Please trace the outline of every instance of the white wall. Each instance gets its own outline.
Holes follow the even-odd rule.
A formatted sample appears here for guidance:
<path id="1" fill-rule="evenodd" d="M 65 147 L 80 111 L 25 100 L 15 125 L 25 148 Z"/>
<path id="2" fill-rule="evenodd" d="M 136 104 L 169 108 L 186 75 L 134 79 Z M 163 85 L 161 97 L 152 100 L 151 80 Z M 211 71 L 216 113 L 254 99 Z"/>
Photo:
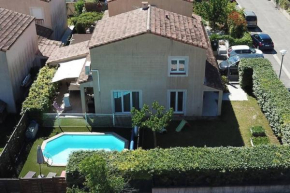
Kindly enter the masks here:
<path id="1" fill-rule="evenodd" d="M 54 39 L 59 40 L 60 40 L 63 34 L 67 28 L 67 21 L 66 4 L 64 0 L 53 0 L 49 3 L 51 3 L 51 7 L 50 9 L 51 13 L 52 29 L 54 31 L 53 35 L 52 35 Z"/>
<path id="2" fill-rule="evenodd" d="M 17 40 L 6 53 L 8 67 L 8 71 L 5 72 L 7 73 L 9 72 L 10 79 L 10 83 L 12 87 L 14 100 L 16 101 L 20 99 L 22 94 L 21 91 L 21 84 L 26 75 L 28 74 L 30 70 L 33 65 L 33 61 L 38 50 L 37 36 L 36 33 L 35 22 L 32 22 L 29 26 Z M 8 108 L 9 111 L 15 111 L 15 109 L 12 109 Z"/>

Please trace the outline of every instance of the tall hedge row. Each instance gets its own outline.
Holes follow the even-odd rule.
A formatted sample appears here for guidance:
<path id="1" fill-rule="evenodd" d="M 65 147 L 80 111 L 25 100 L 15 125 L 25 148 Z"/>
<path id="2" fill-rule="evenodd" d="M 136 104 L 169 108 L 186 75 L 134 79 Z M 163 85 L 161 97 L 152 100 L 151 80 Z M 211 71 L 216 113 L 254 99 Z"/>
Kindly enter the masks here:
<path id="1" fill-rule="evenodd" d="M 48 111 L 52 104 L 53 97 L 55 94 L 57 90 L 57 83 L 53 83 L 51 82 L 53 78 L 56 71 L 56 69 L 54 68 L 49 68 L 47 65 L 40 70 L 37 78 L 32 85 L 29 91 L 29 95 L 28 96 L 23 103 L 22 108 L 22 113 L 26 111 L 28 112 L 31 119 L 34 119 L 40 122 L 41 122 L 43 112 L 48 112 Z"/>
<path id="2" fill-rule="evenodd" d="M 290 146 L 258 146 L 256 147 L 232 147 L 200 148 L 194 147 L 182 148 L 160 149 L 143 150 L 139 149 L 134 151 L 112 152 L 91 152 L 85 151 L 75 152 L 71 155 L 66 169 L 67 173 L 67 181 L 70 186 L 75 185 L 81 185 L 84 181 L 84 177 L 79 171 L 80 163 L 87 157 L 97 154 L 101 155 L 106 160 L 108 168 L 121 173 L 124 178 L 131 181 L 142 180 L 146 181 L 151 180 L 154 186 L 182 186 L 205 185 L 227 185 L 250 184 L 284 182 L 290 179 Z"/>
<path id="3" fill-rule="evenodd" d="M 266 59 L 243 59 L 239 66 L 240 81 L 241 87 L 252 87 L 254 93 L 261 108 L 269 122 L 271 127 L 276 135 L 281 138 L 283 144 L 290 144 L 290 94 L 283 84 L 278 78 L 272 67 L 271 63 Z"/>

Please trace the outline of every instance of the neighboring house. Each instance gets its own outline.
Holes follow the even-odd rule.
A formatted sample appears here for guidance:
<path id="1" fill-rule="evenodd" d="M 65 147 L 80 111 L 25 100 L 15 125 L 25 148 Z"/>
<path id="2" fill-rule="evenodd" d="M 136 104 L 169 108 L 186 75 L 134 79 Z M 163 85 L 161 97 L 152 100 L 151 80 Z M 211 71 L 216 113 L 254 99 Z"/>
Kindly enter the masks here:
<path id="1" fill-rule="evenodd" d="M 60 40 L 63 34 L 67 28 L 66 4 L 64 0 L 0 0 L 0 7 L 6 8 L 15 11 L 29 15 L 36 17 L 35 18 L 35 23 L 46 27 L 52 29 L 53 33 L 51 37 L 53 39 Z"/>
<path id="2" fill-rule="evenodd" d="M 98 21 L 89 44 L 91 61 L 88 58 L 85 67 L 89 69 L 89 63 L 91 71 L 89 76 L 88 70 L 84 70 L 81 74 L 80 88 L 82 105 L 82 111 L 87 112 L 86 90 L 93 90 L 94 94 L 94 100 L 95 112 L 99 114 L 129 114 L 132 107 L 140 108 L 145 104 L 152 104 L 152 102 L 157 101 L 168 109 L 173 108 L 176 115 L 190 117 L 208 116 L 207 111 L 215 111 L 211 116 L 220 115 L 221 111 L 222 97 L 222 87 L 221 80 L 217 65 L 207 36 L 199 16 L 188 17 L 161 9 L 155 7 L 151 7 L 146 9 L 138 9 L 121 14 Z M 215 94 L 215 98 L 207 97 L 208 93 Z M 84 77 L 84 71 L 88 76 Z"/>
<path id="3" fill-rule="evenodd" d="M 15 113 L 17 112 L 17 107 L 16 103 L 21 102 L 24 96 L 24 89 L 21 85 L 25 77 L 29 74 L 31 67 L 33 67 L 33 62 L 38 51 L 38 47 L 35 23 L 35 19 L 31 16 L 9 10 L 8 9 L 0 8 L 0 83 L 0 100 L 4 101 L 7 104 L 8 112 Z"/>
<path id="4" fill-rule="evenodd" d="M 155 7 L 166 10 L 186 16 L 190 17 L 192 16 L 193 6 L 193 0 L 108 0 L 108 4 L 109 16 L 113 16 L 130 11 L 134 10 L 138 8 L 142 8 L 144 2 L 146 2 Z"/>

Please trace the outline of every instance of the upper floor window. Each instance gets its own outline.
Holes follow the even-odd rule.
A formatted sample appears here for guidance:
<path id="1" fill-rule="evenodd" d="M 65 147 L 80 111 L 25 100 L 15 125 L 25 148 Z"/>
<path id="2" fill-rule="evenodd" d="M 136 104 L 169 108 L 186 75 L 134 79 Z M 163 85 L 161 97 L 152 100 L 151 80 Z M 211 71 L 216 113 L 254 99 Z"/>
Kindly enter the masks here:
<path id="1" fill-rule="evenodd" d="M 169 76 L 187 76 L 188 72 L 188 64 L 189 58 L 186 56 L 170 56 L 169 59 L 168 64 L 169 62 Z"/>

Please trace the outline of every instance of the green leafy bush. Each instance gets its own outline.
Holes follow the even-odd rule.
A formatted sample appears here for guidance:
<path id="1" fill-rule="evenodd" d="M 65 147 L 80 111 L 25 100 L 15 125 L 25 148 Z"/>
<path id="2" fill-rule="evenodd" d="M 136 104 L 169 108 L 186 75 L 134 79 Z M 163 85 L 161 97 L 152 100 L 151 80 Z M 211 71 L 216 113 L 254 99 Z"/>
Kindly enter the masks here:
<path id="1" fill-rule="evenodd" d="M 151 181 L 154 186 L 170 186 L 221 185 L 253 184 L 266 183 L 284 182 L 290 179 L 290 146 L 258 146 L 256 147 L 232 147 L 200 148 L 194 147 L 182 148 L 160 149 L 142 150 L 140 149 L 133 151 L 111 152 L 99 151 L 92 152 L 86 151 L 73 152 L 70 156 L 69 161 L 66 169 L 67 173 L 67 181 L 69 186 L 76 185 L 82 186 L 85 179 L 84 175 L 80 169 L 80 162 L 88 157 L 95 155 L 101 156 L 106 160 L 107 168 L 111 171 L 118 172 L 133 188 L 135 180 Z"/>
<path id="2" fill-rule="evenodd" d="M 220 40 L 224 39 L 228 40 L 231 46 L 238 45 L 247 45 L 251 47 L 253 46 L 253 44 L 251 36 L 248 32 L 246 32 L 242 35 L 244 36 L 241 38 L 236 39 L 232 37 L 229 35 L 225 35 L 213 34 L 210 36 L 210 40 Z"/>
<path id="3" fill-rule="evenodd" d="M 250 138 L 252 139 L 252 142 L 254 146 L 265 145 L 269 144 L 269 140 L 267 136 L 263 137 L 254 137 Z"/>
<path id="4" fill-rule="evenodd" d="M 251 130 L 252 136 L 257 137 L 261 136 L 265 136 L 266 135 L 265 130 L 262 126 L 255 126 L 251 127 Z"/>
<path id="5" fill-rule="evenodd" d="M 82 14 L 83 9 L 85 5 L 85 1 L 83 0 L 79 0 L 74 4 L 75 6 L 76 14 L 78 15 Z"/>
<path id="6" fill-rule="evenodd" d="M 221 75 L 221 79 L 223 87 L 223 91 L 226 93 L 230 92 L 229 91 L 227 85 L 228 83 L 229 85 L 229 81 L 227 76 L 223 75 L 222 77 Z"/>
<path id="7" fill-rule="evenodd" d="M 78 17 L 75 25 L 77 33 L 86 33 L 86 28 L 87 28 L 94 24 L 95 21 L 102 19 L 103 13 L 91 12 L 85 12 L 87 13 L 83 13 L 79 16 Z"/>
<path id="8" fill-rule="evenodd" d="M 269 122 L 272 129 L 277 136 L 281 138 L 283 144 L 290 144 L 290 94 L 283 84 L 278 78 L 272 67 L 271 63 L 266 59 L 242 59 L 239 65 L 239 69 L 240 83 L 243 88 L 252 87 L 253 93 L 256 97 L 261 109 L 264 113 Z"/>
<path id="9" fill-rule="evenodd" d="M 37 79 L 32 85 L 29 91 L 29 95 L 28 96 L 23 103 L 21 113 L 28 112 L 31 119 L 34 119 L 41 123 L 42 117 L 43 112 L 47 112 L 51 106 L 53 98 L 57 90 L 57 83 L 53 83 L 51 82 L 54 75 L 56 71 L 56 69 L 45 66 L 39 72 Z"/>
<path id="10" fill-rule="evenodd" d="M 232 11 L 228 16 L 228 21 L 227 21 L 229 29 L 229 33 L 232 37 L 237 38 L 242 38 L 243 35 L 246 31 L 247 33 L 247 24 L 245 19 L 242 15 L 242 14 L 236 11 Z"/>

